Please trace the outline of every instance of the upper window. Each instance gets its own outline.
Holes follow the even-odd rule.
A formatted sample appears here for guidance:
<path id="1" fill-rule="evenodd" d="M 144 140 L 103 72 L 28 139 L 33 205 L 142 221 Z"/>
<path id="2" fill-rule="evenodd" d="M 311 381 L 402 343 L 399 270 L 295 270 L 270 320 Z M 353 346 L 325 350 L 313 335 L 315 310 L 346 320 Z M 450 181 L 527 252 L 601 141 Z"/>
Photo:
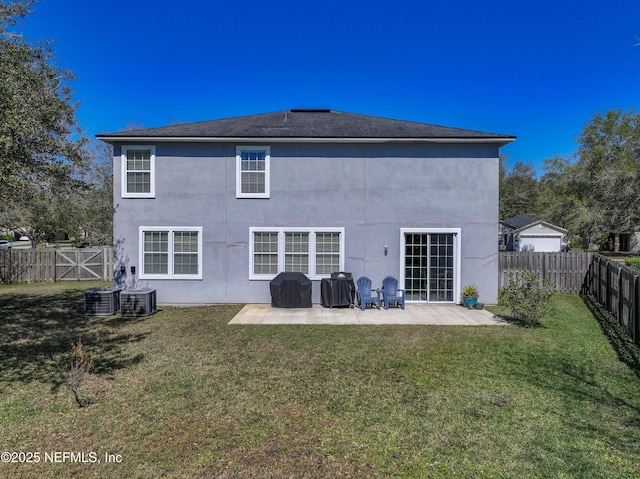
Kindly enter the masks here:
<path id="1" fill-rule="evenodd" d="M 121 158 L 122 180 L 122 197 L 127 198 L 155 198 L 155 146 L 123 146 Z"/>
<path id="2" fill-rule="evenodd" d="M 270 147 L 250 147 L 238 146 L 236 149 L 236 194 L 237 198 L 269 198 L 270 194 Z"/>
<path id="3" fill-rule="evenodd" d="M 274 277 L 280 272 L 301 272 L 313 279 L 319 279 L 344 269 L 344 228 L 299 228 L 293 229 L 285 228 L 279 229 L 259 227 L 261 228 L 251 228 L 251 268 L 250 275 L 251 279 L 270 279 Z"/>
<path id="4" fill-rule="evenodd" d="M 141 279 L 202 279 L 202 227 L 140 227 L 140 249 Z"/>

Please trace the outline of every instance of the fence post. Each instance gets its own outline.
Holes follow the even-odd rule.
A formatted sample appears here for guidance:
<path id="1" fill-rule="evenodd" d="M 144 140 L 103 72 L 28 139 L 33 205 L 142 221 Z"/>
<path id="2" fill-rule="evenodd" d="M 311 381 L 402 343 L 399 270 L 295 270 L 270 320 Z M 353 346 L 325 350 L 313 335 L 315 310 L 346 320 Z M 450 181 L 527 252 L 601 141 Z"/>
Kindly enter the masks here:
<path id="1" fill-rule="evenodd" d="M 600 303 L 604 308 L 608 310 L 608 302 L 607 298 L 608 294 L 608 265 L 601 256 L 599 263 L 599 283 L 598 287 L 599 289 L 598 298 Z"/>
<path id="2" fill-rule="evenodd" d="M 640 280 L 640 275 L 636 274 L 634 277 L 634 289 L 633 314 L 632 318 L 633 322 L 633 340 L 636 345 L 640 345 Z"/>
<path id="3" fill-rule="evenodd" d="M 107 270 L 108 268 L 107 263 L 108 265 L 107 251 L 107 247 L 103 247 L 102 254 L 102 273 L 103 281 L 107 281 L 108 279 L 108 272 Z"/>
<path id="4" fill-rule="evenodd" d="M 618 290 L 617 303 L 618 301 L 617 308 L 617 316 L 618 324 L 622 324 L 624 327 L 624 312 L 623 289 L 623 285 L 624 281 L 622 272 L 622 268 L 618 268 Z"/>
<path id="5" fill-rule="evenodd" d="M 632 338 L 633 342 L 636 343 L 637 336 L 636 335 L 637 313 L 637 289 L 638 275 L 635 274 L 635 272 L 629 269 L 629 297 L 627 302 L 628 306 L 628 319 L 629 323 L 627 328 L 629 333 Z"/>
<path id="6" fill-rule="evenodd" d="M 591 263 L 592 269 L 591 283 L 590 285 L 588 294 L 592 294 L 593 296 L 597 298 L 597 286 L 599 279 L 599 275 L 597 271 L 599 267 L 599 259 L 597 255 L 593 255 Z"/>
<path id="7" fill-rule="evenodd" d="M 605 278 L 606 276 L 605 285 L 605 307 L 607 311 L 612 312 L 611 307 L 611 277 L 610 270 L 611 268 L 609 263 L 605 263 Z"/>

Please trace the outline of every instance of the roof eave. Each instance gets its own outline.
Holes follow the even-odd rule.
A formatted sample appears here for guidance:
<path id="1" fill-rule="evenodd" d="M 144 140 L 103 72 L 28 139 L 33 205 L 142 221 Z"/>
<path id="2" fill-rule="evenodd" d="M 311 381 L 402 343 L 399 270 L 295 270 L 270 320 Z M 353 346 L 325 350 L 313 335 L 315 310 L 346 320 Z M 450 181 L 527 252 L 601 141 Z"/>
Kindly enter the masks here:
<path id="1" fill-rule="evenodd" d="M 493 143 L 502 146 L 515 141 L 516 137 L 495 137 L 475 138 L 467 137 L 435 138 L 343 138 L 333 137 L 329 138 L 319 137 L 190 137 L 128 136 L 96 135 L 96 138 L 107 143 L 126 142 L 130 141 L 141 142 L 182 142 L 186 143 L 203 142 L 231 142 L 254 143 L 372 143 L 380 144 L 385 143 Z"/>
<path id="2" fill-rule="evenodd" d="M 517 229 L 512 232 L 516 234 L 533 227 L 537 225 L 541 225 L 554 230 L 561 234 L 567 234 L 568 230 L 541 220 L 539 220 L 534 222 Z"/>

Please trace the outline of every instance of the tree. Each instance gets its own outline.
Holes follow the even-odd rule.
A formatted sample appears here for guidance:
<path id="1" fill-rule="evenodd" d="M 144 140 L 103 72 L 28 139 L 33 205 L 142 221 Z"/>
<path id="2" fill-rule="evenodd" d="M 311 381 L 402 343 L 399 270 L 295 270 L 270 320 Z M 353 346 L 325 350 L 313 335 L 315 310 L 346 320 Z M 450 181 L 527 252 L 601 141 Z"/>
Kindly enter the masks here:
<path id="1" fill-rule="evenodd" d="M 70 206 L 68 200 L 68 186 L 53 179 L 39 182 L 26 183 L 20 187 L 20 195 L 13 199 L 11 206 L 7 208 L 4 225 L 19 236 L 28 236 L 34 248 L 38 240 L 52 239 L 58 231 L 65 230 L 64 225 L 67 221 L 68 213 Z"/>
<path id="2" fill-rule="evenodd" d="M 535 170 L 532 164 L 519 161 L 514 164 L 511 170 L 508 173 L 502 163 L 506 160 L 501 159 L 499 210 L 499 218 L 506 219 L 521 214 L 533 214 L 536 212 L 538 195 L 538 184 Z"/>
<path id="3" fill-rule="evenodd" d="M 75 233 L 83 236 L 90 244 L 105 245 L 113 245 L 113 178 L 112 174 L 113 166 L 113 159 L 111 146 L 100 142 L 92 142 L 90 149 L 90 166 L 84 181 L 88 185 L 86 189 L 79 188 L 75 190 L 70 199 L 75 213 L 73 217 L 73 225 Z"/>
<path id="4" fill-rule="evenodd" d="M 522 162 L 515 163 L 511 171 L 507 172 L 502 157 L 500 164 L 500 218 L 504 219 L 520 213 L 528 213 L 538 218 L 563 227 L 568 230 L 570 235 L 582 238 L 584 246 L 604 233 L 637 231 L 640 227 L 640 113 L 612 109 L 603 114 L 598 113 L 586 124 L 577 139 L 578 153 L 569 157 L 557 157 L 545 160 L 543 177 L 537 180 L 532 166 Z"/>
<path id="5" fill-rule="evenodd" d="M 570 157 L 562 157 L 558 156 L 544 161 L 544 173 L 539 182 L 539 189 L 538 218 L 562 227 L 568 230 L 570 236 L 576 236 L 583 239 L 583 247 L 587 247 L 589 240 L 597 234 L 597 230 L 593 214 L 587 202 L 589 194 L 584 184 L 577 179 L 576 165 Z"/>
<path id="6" fill-rule="evenodd" d="M 624 112 L 619 109 L 612 109 L 603 114 L 597 113 L 592 120 L 586 124 L 578 138 L 578 160 L 573 171 L 577 189 L 590 214 L 583 222 L 595 230 L 607 231 L 630 232 L 640 227 L 640 114 L 633 111 Z"/>
<path id="7" fill-rule="evenodd" d="M 585 246 L 595 238 L 609 232 L 630 232 L 640 227 L 640 114 L 613 109 L 603 114 L 598 113 L 586 124 L 577 139 L 578 151 L 573 158 L 556 157 L 545 161 L 545 173 L 539 181 L 539 218 L 569 229 L 570 234 L 581 237 Z"/>
<path id="8" fill-rule="evenodd" d="M 581 185 L 576 181 L 575 166 L 570 157 L 556 157 L 544 160 L 544 173 L 539 182 L 538 213 L 541 219 L 567 229 L 575 230 L 584 218 L 586 213 L 585 195 L 580 189 Z"/>
<path id="9" fill-rule="evenodd" d="M 70 84 L 73 79 L 72 74 L 55 66 L 50 43 L 29 43 L 19 34 L 11 30 L 29 14 L 33 0 L 12 1 L 0 1 L 0 224 L 13 227 L 21 219 L 20 208 L 25 207 L 25 200 L 43 198 L 48 193 L 37 189 L 63 185 L 78 185 L 87 156 L 85 151 L 86 137 L 82 134 L 75 116 L 76 105 L 72 100 Z M 39 220 L 52 217 L 49 211 L 42 211 Z M 17 207 L 9 210 L 9 206 L 17 203 Z"/>
<path id="10" fill-rule="evenodd" d="M 60 181 L 55 178 L 39 182 L 25 184 L 21 189 L 21 195 L 13 200 L 7 216 L 7 227 L 18 234 L 28 236 L 35 247 L 36 240 L 52 240 L 60 231 L 92 244 L 107 245 L 113 244 L 112 154 L 110 146 L 95 141 L 89 150 L 89 165 L 84 176 L 70 180 Z"/>

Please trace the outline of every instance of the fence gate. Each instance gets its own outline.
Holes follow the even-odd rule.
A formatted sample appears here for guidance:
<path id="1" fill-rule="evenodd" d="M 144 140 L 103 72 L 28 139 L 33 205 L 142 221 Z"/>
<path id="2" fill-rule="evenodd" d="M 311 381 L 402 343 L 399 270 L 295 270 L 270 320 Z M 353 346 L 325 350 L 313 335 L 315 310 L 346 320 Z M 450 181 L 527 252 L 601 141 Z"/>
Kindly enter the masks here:
<path id="1" fill-rule="evenodd" d="M 85 249 L 63 250 L 56 250 L 56 281 L 100 280 L 105 280 L 107 276 L 107 249 Z"/>

